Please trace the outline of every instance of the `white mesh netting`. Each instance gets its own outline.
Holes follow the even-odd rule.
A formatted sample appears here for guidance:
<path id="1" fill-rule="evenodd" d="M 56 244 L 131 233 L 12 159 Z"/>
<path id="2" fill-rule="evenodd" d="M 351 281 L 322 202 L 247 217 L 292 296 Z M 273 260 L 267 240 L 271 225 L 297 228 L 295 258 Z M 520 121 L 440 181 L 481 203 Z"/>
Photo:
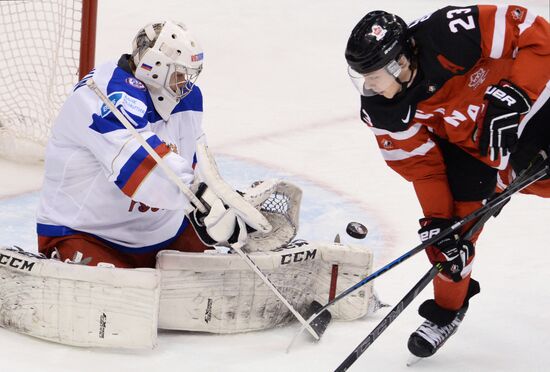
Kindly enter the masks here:
<path id="1" fill-rule="evenodd" d="M 276 180 L 272 180 L 273 185 L 270 189 L 269 196 L 259 205 L 259 209 L 272 226 L 272 232 L 265 234 L 256 231 L 248 235 L 248 241 L 244 248 L 249 252 L 264 251 L 274 250 L 288 243 L 295 237 L 299 227 L 299 215 L 302 193 L 301 189 L 297 186 L 289 182 Z"/>
<path id="2" fill-rule="evenodd" d="M 69 92 L 78 79 L 82 9 L 82 1 L 78 0 L 33 0 L 29 1 L 0 1 L 0 47 L 2 51 L 2 66 L 0 70 L 0 157 L 26 162 L 41 160 L 52 122 Z"/>

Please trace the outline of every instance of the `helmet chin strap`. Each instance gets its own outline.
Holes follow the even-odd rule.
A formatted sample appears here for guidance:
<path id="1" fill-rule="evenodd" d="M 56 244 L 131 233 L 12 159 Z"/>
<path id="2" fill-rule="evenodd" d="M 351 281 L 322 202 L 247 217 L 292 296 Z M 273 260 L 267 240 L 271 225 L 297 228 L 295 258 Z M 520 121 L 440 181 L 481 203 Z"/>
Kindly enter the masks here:
<path id="1" fill-rule="evenodd" d="M 400 77 L 394 77 L 395 81 L 399 84 L 400 84 L 401 88 L 400 92 L 402 92 L 406 90 L 414 78 L 415 74 L 415 70 L 411 69 L 411 71 L 409 79 L 405 81 L 400 81 L 402 80 L 398 78 Z"/>
<path id="2" fill-rule="evenodd" d="M 400 91 L 406 91 L 404 90 L 408 87 L 408 83 L 409 83 L 411 79 L 408 80 L 404 82 L 399 79 L 400 78 L 395 78 L 395 80 L 401 87 Z"/>

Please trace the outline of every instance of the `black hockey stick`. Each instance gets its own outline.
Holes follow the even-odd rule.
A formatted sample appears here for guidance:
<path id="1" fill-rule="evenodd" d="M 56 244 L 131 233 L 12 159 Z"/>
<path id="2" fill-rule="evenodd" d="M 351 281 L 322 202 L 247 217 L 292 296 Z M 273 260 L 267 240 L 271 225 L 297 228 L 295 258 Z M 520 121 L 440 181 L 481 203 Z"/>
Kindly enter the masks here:
<path id="1" fill-rule="evenodd" d="M 481 217 L 490 211 L 500 209 L 510 198 L 514 194 L 547 175 L 548 171 L 547 156 L 545 152 L 541 151 L 532 162 L 529 167 L 520 173 L 514 181 L 510 183 L 506 189 L 501 193 L 497 194 L 484 205 L 451 226 L 443 230 L 437 235 L 432 237 L 376 271 L 352 286 L 342 292 L 310 316 L 307 321 L 308 324 L 313 321 L 329 307 L 354 291 L 395 267 L 439 240 L 457 231 L 470 222 Z M 304 331 L 305 327 L 303 325 L 291 341 L 287 349 L 288 352 L 299 335 Z"/>
<path id="2" fill-rule="evenodd" d="M 369 334 L 361 342 L 336 369 L 335 372 L 342 372 L 347 370 L 372 344 L 387 328 L 410 304 L 424 289 L 434 278 L 439 271 L 434 265 L 395 306 Z M 471 238 L 475 232 L 481 228 L 489 218 L 500 212 L 502 205 L 498 205 L 488 211 L 476 221 L 476 223 L 461 237 L 467 240 Z"/>
<path id="3" fill-rule="evenodd" d="M 374 329 L 335 370 L 335 372 L 342 372 L 347 370 L 384 331 L 418 295 L 433 279 L 439 271 L 434 265 L 420 280 L 398 303 L 383 319 Z"/>

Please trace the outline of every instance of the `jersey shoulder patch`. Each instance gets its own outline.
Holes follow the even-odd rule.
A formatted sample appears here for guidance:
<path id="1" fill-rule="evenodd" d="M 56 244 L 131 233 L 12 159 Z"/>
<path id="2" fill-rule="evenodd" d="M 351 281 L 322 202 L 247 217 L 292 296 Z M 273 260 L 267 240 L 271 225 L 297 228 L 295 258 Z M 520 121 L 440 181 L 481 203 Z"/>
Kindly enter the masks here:
<path id="1" fill-rule="evenodd" d="M 116 107 L 121 107 L 127 113 L 131 115 L 134 120 L 145 120 L 146 113 L 151 110 L 152 103 L 145 85 L 139 80 L 132 75 L 118 67 L 113 70 L 112 76 L 107 85 L 107 95 Z M 108 115 L 110 111 L 104 104 L 101 109 L 101 116 L 104 117 Z"/>
<path id="2" fill-rule="evenodd" d="M 114 106 L 120 109 L 121 108 L 126 112 L 140 118 L 144 117 L 147 111 L 147 106 L 144 102 L 137 98 L 131 96 L 123 91 L 115 91 L 107 95 L 109 99 L 113 104 Z M 103 104 L 101 107 L 100 112 L 101 117 L 105 117 L 110 114 L 111 111 L 107 105 Z"/>
<path id="3" fill-rule="evenodd" d="M 143 83 L 136 79 L 132 75 L 117 66 L 113 71 L 106 87 L 107 96 L 116 108 L 119 109 L 128 120 L 136 129 L 145 127 L 149 123 L 147 114 L 151 111 L 152 102 Z M 93 121 L 90 128 L 102 134 L 126 128 L 116 117 L 105 103 L 102 102 L 99 113 L 93 115 Z"/>

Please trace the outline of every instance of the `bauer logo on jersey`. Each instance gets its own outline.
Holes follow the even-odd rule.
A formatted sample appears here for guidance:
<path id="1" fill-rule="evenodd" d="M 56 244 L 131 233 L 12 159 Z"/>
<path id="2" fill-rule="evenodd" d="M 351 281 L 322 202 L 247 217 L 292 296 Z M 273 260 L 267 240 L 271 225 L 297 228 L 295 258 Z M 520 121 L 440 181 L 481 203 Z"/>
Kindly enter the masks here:
<path id="1" fill-rule="evenodd" d="M 147 107 L 145 103 L 135 98 L 128 95 L 124 92 L 112 92 L 108 97 L 111 102 L 117 107 L 121 107 L 127 112 L 136 116 L 141 117 L 145 115 Z M 101 108 L 101 116 L 106 117 L 110 113 L 110 109 L 104 103 Z"/>
<path id="2" fill-rule="evenodd" d="M 126 83 L 131 86 L 137 89 L 144 90 L 146 90 L 145 86 L 142 82 L 137 79 L 133 77 L 129 77 L 126 79 Z"/>
<path id="3" fill-rule="evenodd" d="M 377 41 L 381 40 L 383 38 L 387 32 L 387 30 L 383 28 L 379 25 L 376 24 L 372 26 L 371 33 L 368 34 L 375 37 Z"/>

